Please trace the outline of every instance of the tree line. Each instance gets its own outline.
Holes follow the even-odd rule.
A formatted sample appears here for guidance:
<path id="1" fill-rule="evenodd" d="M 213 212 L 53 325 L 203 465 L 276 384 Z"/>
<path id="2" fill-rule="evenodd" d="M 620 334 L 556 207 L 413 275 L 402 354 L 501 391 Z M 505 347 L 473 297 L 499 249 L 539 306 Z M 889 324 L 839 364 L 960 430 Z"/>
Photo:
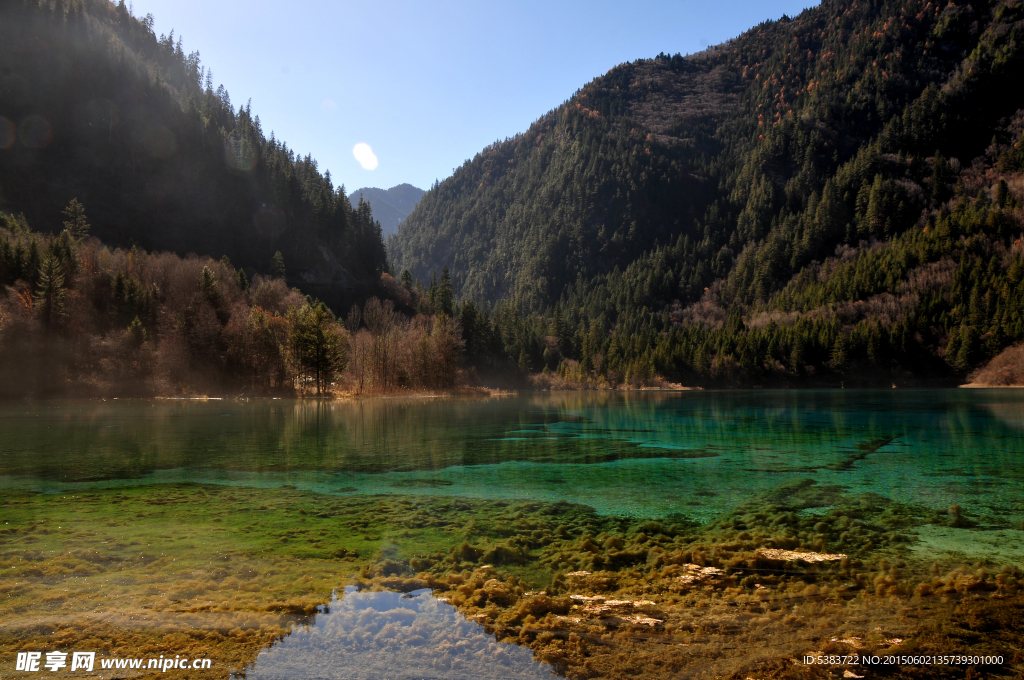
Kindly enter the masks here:
<path id="1" fill-rule="evenodd" d="M 5 375 L 0 396 L 205 394 L 212 393 L 314 395 L 388 392 L 401 389 L 448 390 L 465 381 L 459 361 L 463 345 L 458 320 L 445 313 L 408 315 L 396 310 L 394 300 L 370 297 L 362 307 L 355 305 L 346 320 L 339 320 L 328 305 L 289 287 L 279 272 L 262 274 L 235 267 L 226 255 L 220 259 L 148 252 L 140 248 L 110 248 L 93 235 L 84 205 L 75 198 L 63 210 L 63 228 L 58 234 L 33 232 L 24 216 L 0 212 L 0 370 Z"/>

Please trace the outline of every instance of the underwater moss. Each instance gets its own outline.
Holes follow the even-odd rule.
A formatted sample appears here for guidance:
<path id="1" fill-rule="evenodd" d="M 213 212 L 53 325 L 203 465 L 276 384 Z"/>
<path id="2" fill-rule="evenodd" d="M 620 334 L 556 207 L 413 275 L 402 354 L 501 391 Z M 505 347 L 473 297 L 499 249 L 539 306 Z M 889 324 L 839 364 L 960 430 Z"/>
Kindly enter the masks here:
<path id="1" fill-rule="evenodd" d="M 134 656 L 169 652 L 211 657 L 218 665 L 207 678 L 245 670 L 264 647 L 313 619 L 343 586 L 407 592 L 428 587 L 499 640 L 523 646 L 570 678 L 779 677 L 823 675 L 842 669 L 798 666 L 794 660 L 812 652 L 907 653 L 956 652 L 1003 655 L 1004 667 L 983 669 L 987 675 L 1020 673 L 1024 575 L 1018 564 L 954 553 L 923 553 L 915 549 L 926 530 L 978 532 L 984 527 L 952 528 L 949 509 L 907 505 L 808 482 L 753 498 L 704 526 L 679 516 L 658 520 L 602 516 L 585 506 L 569 503 L 493 501 L 409 495 L 364 496 L 182 484 L 55 494 L 7 493 L 0 505 L 5 522 L 0 530 L 0 656 L 61 646 Z M 936 670 L 900 669 L 904 677 L 930 677 Z M 975 517 L 962 507 L 959 518 Z"/>

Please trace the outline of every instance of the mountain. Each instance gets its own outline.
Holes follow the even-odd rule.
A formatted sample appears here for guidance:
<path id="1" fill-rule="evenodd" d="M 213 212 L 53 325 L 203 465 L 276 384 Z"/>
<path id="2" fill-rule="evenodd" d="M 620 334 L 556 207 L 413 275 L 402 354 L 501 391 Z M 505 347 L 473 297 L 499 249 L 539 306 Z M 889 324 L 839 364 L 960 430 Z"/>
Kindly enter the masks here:
<path id="1" fill-rule="evenodd" d="M 0 209 L 24 214 L 36 229 L 60 231 L 61 209 L 74 197 L 84 204 L 95 235 L 114 245 L 228 257 L 237 265 L 268 273 L 276 251 L 282 252 L 289 281 L 340 306 L 375 284 L 386 263 L 380 230 L 368 207 L 356 210 L 309 155 L 300 156 L 272 134 L 268 137 L 249 105 L 235 107 L 223 86 L 214 89 L 212 73 L 200 64 L 198 52 L 185 54 L 179 37 L 154 35 L 151 16 L 138 20 L 122 3 L 115 5 L 105 0 L 59 0 L 45 3 L 15 0 L 0 4 Z"/>
<path id="2" fill-rule="evenodd" d="M 384 239 L 397 232 L 399 223 L 412 211 L 425 192 L 407 183 L 404 183 L 386 190 L 375 188 L 361 188 L 352 192 L 350 197 L 353 202 L 357 202 L 360 197 L 370 204 L 375 218 L 380 222 Z"/>
<path id="3" fill-rule="evenodd" d="M 797 16 L 764 23 L 728 42 L 689 57 L 664 55 L 615 66 L 520 134 L 487 147 L 426 194 L 389 242 L 391 261 L 422 281 L 448 264 L 456 296 L 516 308 L 523 321 L 507 335 L 506 352 L 531 370 L 578 371 L 591 376 L 660 375 L 712 384 L 938 380 L 952 383 L 1005 347 L 1024 339 L 1020 251 L 1024 110 L 1024 35 L 1024 2 L 982 0 L 969 5 L 925 0 L 828 1 Z"/>

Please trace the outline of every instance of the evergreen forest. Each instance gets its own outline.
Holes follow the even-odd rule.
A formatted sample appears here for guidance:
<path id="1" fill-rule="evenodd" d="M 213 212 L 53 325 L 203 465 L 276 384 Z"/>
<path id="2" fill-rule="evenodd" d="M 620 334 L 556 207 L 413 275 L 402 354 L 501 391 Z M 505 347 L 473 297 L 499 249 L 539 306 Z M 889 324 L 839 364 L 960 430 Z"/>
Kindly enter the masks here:
<path id="1" fill-rule="evenodd" d="M 386 260 L 380 228 L 367 205 L 351 205 L 343 187 L 336 187 L 310 155 L 301 155 L 265 130 L 249 104 L 234 104 L 224 86 L 216 86 L 212 71 L 201 64 L 198 52 L 185 53 L 182 39 L 153 33 L 153 17 L 135 18 L 123 0 L 116 4 L 104 0 L 12 1 L 0 4 L 0 210 L 22 215 L 41 232 L 61 232 L 61 210 L 74 198 L 87 207 L 94 235 L 113 246 L 227 258 L 252 274 L 270 274 L 283 263 L 288 281 L 339 307 L 373 294 Z"/>
<path id="2" fill-rule="evenodd" d="M 669 381 L 718 386 L 958 384 L 1024 336 L 1024 3 L 1014 0 L 961 3 L 924 0 L 828 0 L 796 17 L 764 22 L 731 41 L 690 56 L 663 54 L 621 65 L 592 81 L 521 134 L 490 145 L 428 191 L 387 244 L 392 267 L 410 287 L 435 290 L 437 272 L 448 266 L 471 362 L 501 361 L 526 373 L 543 373 L 545 384 L 595 386 Z M 479 346 L 490 346 L 490 355 L 473 357 Z"/>
<path id="3" fill-rule="evenodd" d="M 1007 384 L 1024 380 L 1024 37 L 1024 1 L 932 2 L 928 0 L 829 0 L 792 18 L 766 21 L 731 41 L 688 56 L 665 54 L 620 65 L 589 83 L 523 133 L 490 145 L 426 192 L 386 243 L 368 202 L 351 199 L 315 162 L 264 131 L 250 105 L 236 105 L 179 37 L 155 35 L 152 20 L 106 0 L 16 0 L 0 6 L 0 354 L 14 393 L 114 393 L 128 383 L 142 395 L 232 389 L 254 392 L 449 390 L 468 383 L 559 388 L 688 385 L 715 387 Z"/>

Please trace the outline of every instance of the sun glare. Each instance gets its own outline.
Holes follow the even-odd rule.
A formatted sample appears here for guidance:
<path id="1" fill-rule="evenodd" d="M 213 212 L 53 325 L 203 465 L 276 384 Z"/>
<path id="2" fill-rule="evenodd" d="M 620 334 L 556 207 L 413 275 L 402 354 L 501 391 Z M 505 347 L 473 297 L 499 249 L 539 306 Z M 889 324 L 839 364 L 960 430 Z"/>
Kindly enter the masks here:
<path id="1" fill-rule="evenodd" d="M 378 164 L 378 159 L 369 145 L 365 143 L 361 142 L 354 146 L 353 151 L 353 155 L 363 168 L 367 170 L 373 170 L 377 168 Z"/>

